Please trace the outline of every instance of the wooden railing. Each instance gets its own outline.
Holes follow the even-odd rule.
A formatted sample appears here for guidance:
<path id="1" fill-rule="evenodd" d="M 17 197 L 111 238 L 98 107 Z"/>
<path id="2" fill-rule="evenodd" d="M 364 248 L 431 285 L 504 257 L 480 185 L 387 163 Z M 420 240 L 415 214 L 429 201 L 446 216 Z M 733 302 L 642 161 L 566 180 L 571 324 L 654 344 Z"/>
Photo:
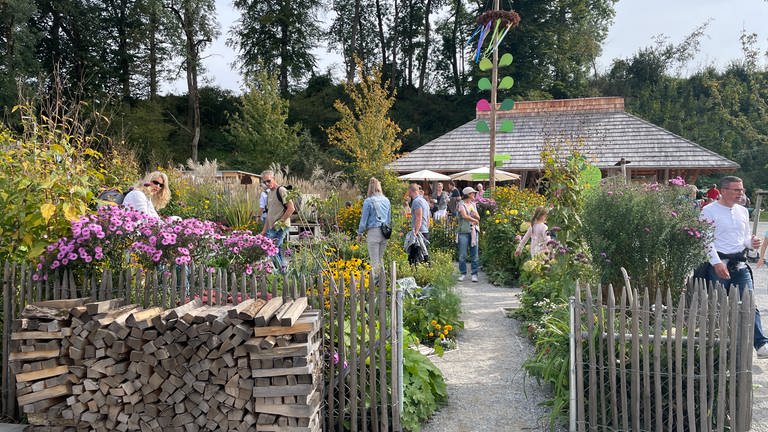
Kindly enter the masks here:
<path id="1" fill-rule="evenodd" d="M 572 395 L 572 409 L 576 410 L 572 421 L 578 431 L 617 430 L 631 431 L 745 431 L 751 428 L 753 331 L 755 303 L 752 292 L 746 290 L 740 299 L 735 288 L 730 296 L 723 288 L 708 288 L 702 281 L 691 285 L 675 304 L 669 294 L 656 293 L 655 301 L 651 301 L 647 292 L 622 291 L 619 298 L 615 298 L 613 289 L 607 289 L 605 297 L 600 289 L 594 299 L 591 289 L 578 290 L 573 302 L 573 326 L 575 369 L 575 391 Z"/>
<path id="2" fill-rule="evenodd" d="M 398 388 L 396 365 L 397 349 L 393 348 L 393 356 L 388 355 L 386 347 L 397 333 L 396 320 L 392 320 L 394 304 L 389 283 L 396 277 L 393 269 L 390 279 L 382 275 L 376 283 L 360 283 L 374 278 L 364 273 L 360 279 L 347 282 L 317 274 L 263 278 L 238 274 L 220 269 L 212 271 L 202 267 L 182 266 L 166 270 L 143 271 L 139 269 L 128 269 L 115 273 L 108 270 L 98 273 L 62 271 L 44 281 L 33 280 L 33 269 L 28 266 L 10 264 L 6 262 L 0 274 L 2 285 L 2 340 L 3 346 L 0 414 L 7 418 L 19 419 L 14 380 L 8 362 L 12 324 L 26 305 L 38 301 L 88 297 L 94 301 L 122 298 L 127 302 L 145 306 L 176 307 L 198 297 L 206 304 L 238 303 L 249 298 L 268 298 L 282 295 L 285 299 L 307 297 L 309 306 L 320 311 L 323 316 L 323 342 L 325 355 L 324 430 L 343 430 L 345 422 L 348 429 L 366 431 L 399 430 Z M 347 345 L 342 336 L 346 332 Z"/>

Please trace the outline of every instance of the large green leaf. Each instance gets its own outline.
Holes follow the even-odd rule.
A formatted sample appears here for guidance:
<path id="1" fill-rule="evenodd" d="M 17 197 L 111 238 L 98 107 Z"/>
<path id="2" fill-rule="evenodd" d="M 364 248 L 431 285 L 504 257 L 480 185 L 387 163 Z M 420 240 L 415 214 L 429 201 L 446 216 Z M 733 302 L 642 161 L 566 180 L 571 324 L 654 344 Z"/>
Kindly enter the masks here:
<path id="1" fill-rule="evenodd" d="M 504 76 L 498 86 L 498 88 L 501 90 L 511 89 L 514 84 L 514 80 L 513 78 L 509 76 Z"/>
<path id="2" fill-rule="evenodd" d="M 476 130 L 479 132 L 486 133 L 490 132 L 490 129 L 487 123 L 483 120 L 478 120 L 476 124 Z"/>
<path id="3" fill-rule="evenodd" d="M 506 53 L 500 58 L 498 66 L 503 67 L 507 66 L 511 64 L 513 60 L 513 57 L 511 53 Z"/>
<path id="4" fill-rule="evenodd" d="M 485 78 L 481 78 L 478 82 L 478 88 L 481 90 L 490 90 L 492 86 L 490 81 L 489 79 L 484 77 Z"/>
<path id="5" fill-rule="evenodd" d="M 479 67 L 481 71 L 486 71 L 491 70 L 493 66 L 492 61 L 485 57 L 480 60 Z"/>
<path id="6" fill-rule="evenodd" d="M 508 111 L 513 109 L 514 107 L 514 100 L 507 98 L 502 103 L 500 109 L 503 111 Z"/>

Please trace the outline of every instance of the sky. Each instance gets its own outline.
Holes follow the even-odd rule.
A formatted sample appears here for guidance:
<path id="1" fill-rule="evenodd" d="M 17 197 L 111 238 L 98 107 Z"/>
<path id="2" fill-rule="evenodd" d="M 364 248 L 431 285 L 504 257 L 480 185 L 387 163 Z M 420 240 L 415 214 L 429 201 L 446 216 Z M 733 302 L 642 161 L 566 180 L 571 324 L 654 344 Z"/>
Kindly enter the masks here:
<path id="1" fill-rule="evenodd" d="M 615 5 L 616 15 L 603 46 L 603 55 L 597 60 L 598 71 L 606 71 L 613 59 L 630 57 L 640 49 L 654 44 L 654 36 L 662 34 L 666 35 L 671 43 L 679 43 L 698 26 L 711 20 L 701 43 L 699 54 L 688 64 L 688 70 L 678 71 L 682 74 L 690 73 L 710 64 L 723 68 L 733 60 L 742 58 L 740 38 L 742 30 L 758 34 L 758 46 L 763 54 L 768 48 L 768 31 L 763 30 L 768 19 L 768 1 L 764 0 L 621 0 Z M 222 35 L 203 53 L 206 72 L 200 81 L 239 93 L 242 86 L 241 77 L 233 63 L 237 54 L 225 44 L 231 28 L 239 16 L 233 8 L 231 0 L 215 0 Z M 315 50 L 320 71 L 329 69 L 340 71 L 340 56 L 329 54 L 325 48 Z M 165 84 L 164 89 L 178 94 L 186 92 L 185 80 L 181 79 L 173 83 Z M 765 65 L 766 56 L 762 56 L 761 61 Z"/>

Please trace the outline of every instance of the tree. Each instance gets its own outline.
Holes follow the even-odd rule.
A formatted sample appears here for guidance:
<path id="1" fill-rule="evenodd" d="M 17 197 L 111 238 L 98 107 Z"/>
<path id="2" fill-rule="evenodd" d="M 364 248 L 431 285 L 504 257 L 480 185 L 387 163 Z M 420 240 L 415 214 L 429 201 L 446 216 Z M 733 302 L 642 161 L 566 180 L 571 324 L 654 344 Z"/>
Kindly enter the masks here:
<path id="1" fill-rule="evenodd" d="M 547 1 L 512 1 L 512 8 L 521 15 L 520 25 L 506 36 L 500 47 L 500 52 L 513 54 L 514 62 L 506 73 L 515 78 L 515 92 L 520 95 L 543 91 L 556 98 L 577 97 L 585 93 L 589 69 L 600 53 L 600 46 L 607 34 L 608 28 L 615 13 L 613 6 L 616 0 L 551 0 Z M 480 14 L 486 9 L 477 9 Z"/>
<path id="2" fill-rule="evenodd" d="M 287 166 L 296 156 L 299 142 L 300 125 L 287 125 L 289 102 L 281 97 L 277 77 L 266 72 L 259 72 L 248 82 L 246 93 L 239 98 L 239 113 L 231 114 L 227 133 L 237 149 L 233 159 L 244 169 L 258 171 L 266 169 L 273 161 Z"/>
<path id="3" fill-rule="evenodd" d="M 34 56 L 35 48 L 39 35 L 29 24 L 29 21 L 37 10 L 34 3 L 24 0 L 2 0 L 0 4 L 0 106 L 9 107 L 15 105 L 16 87 L 16 79 L 24 80 L 36 76 L 39 71 L 37 62 Z"/>
<path id="4" fill-rule="evenodd" d="M 463 0 L 451 0 L 450 15 L 438 21 L 436 31 L 440 41 L 436 55 L 435 68 L 437 83 L 437 91 L 446 90 L 460 96 L 464 94 L 467 84 L 467 75 L 465 71 L 466 60 L 464 47 L 466 35 L 470 33 L 474 23 L 473 17 L 468 13 Z"/>
<path id="5" fill-rule="evenodd" d="M 339 48 L 344 59 L 347 82 L 353 80 L 355 75 L 356 63 L 355 58 L 360 59 L 365 67 L 372 67 L 378 64 L 377 58 L 381 50 L 381 41 L 384 31 L 384 24 L 381 16 L 382 8 L 381 2 L 375 3 L 363 0 L 335 0 L 332 5 L 336 16 L 327 33 L 329 47 Z M 377 21 L 373 21 L 376 16 Z"/>
<path id="6" fill-rule="evenodd" d="M 395 93 L 389 94 L 388 83 L 382 81 L 381 68 L 377 68 L 370 74 L 365 74 L 362 66 L 358 61 L 357 74 L 358 84 L 349 81 L 343 85 L 350 100 L 350 105 L 339 100 L 335 101 L 334 107 L 342 117 L 338 122 L 326 130 L 330 144 L 341 150 L 347 157 L 345 164 L 350 174 L 362 188 L 371 176 L 384 180 L 392 176 L 386 169 L 386 164 L 394 160 L 402 144 L 403 131 L 388 115 L 395 101 Z"/>
<path id="7" fill-rule="evenodd" d="M 321 4 L 321 0 L 235 0 L 233 4 L 242 14 L 238 25 L 233 28 L 227 43 L 236 48 L 243 72 L 247 75 L 265 71 L 269 73 L 277 72 L 281 91 L 287 95 L 291 81 L 299 80 L 315 69 L 316 61 L 311 51 L 317 46 L 320 33 L 317 17 Z"/>
<path id="8" fill-rule="evenodd" d="M 198 79 L 199 69 L 201 68 L 200 55 L 204 49 L 218 34 L 217 23 L 215 19 L 215 0 L 165 0 L 164 7 L 171 11 L 175 19 L 176 25 L 183 35 L 184 49 L 184 66 L 186 73 L 189 112 L 188 125 L 192 135 L 191 148 L 191 159 L 196 162 L 198 158 L 198 147 L 201 133 L 200 110 L 200 101 Z"/>

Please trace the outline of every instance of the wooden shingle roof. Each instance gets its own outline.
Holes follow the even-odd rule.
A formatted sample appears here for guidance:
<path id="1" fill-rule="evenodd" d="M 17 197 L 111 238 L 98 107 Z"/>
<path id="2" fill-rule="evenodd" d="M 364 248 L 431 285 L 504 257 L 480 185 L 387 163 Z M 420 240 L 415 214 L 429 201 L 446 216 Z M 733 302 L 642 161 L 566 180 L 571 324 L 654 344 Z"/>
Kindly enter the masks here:
<path id="1" fill-rule="evenodd" d="M 631 169 L 668 169 L 699 170 L 707 172 L 732 171 L 738 168 L 738 164 L 708 149 L 624 111 L 623 98 L 612 97 L 545 101 L 518 102 L 511 112 L 498 112 L 499 123 L 504 118 L 512 118 L 516 126 L 511 133 L 496 133 L 496 153 L 512 156 L 499 169 L 515 172 L 541 169 L 539 155 L 545 143 L 579 144 L 581 150 L 600 168 L 610 168 L 622 158 L 631 161 Z M 489 165 L 489 134 L 476 131 L 476 118 L 389 164 L 390 168 L 402 174 L 427 168 L 446 174 Z M 488 118 L 488 113 L 479 112 L 478 116 Z"/>

